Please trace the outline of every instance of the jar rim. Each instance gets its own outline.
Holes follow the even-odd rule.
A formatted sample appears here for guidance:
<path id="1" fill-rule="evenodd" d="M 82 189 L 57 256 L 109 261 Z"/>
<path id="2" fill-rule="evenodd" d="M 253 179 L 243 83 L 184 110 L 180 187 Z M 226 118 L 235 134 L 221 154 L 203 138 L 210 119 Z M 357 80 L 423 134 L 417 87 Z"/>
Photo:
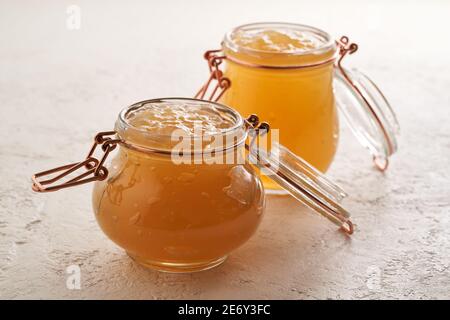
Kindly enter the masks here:
<path id="1" fill-rule="evenodd" d="M 226 128 L 219 128 L 217 133 L 208 133 L 200 135 L 192 135 L 188 138 L 194 141 L 200 139 L 208 139 L 214 137 L 231 135 L 240 133 L 241 138 L 236 145 L 241 143 L 245 140 L 246 136 L 245 126 L 243 117 L 234 109 L 230 107 L 220 103 L 212 101 L 193 98 L 179 97 L 168 97 L 164 98 L 157 98 L 140 101 L 126 107 L 120 112 L 115 125 L 115 129 L 120 138 L 130 145 L 138 145 L 142 146 L 142 142 L 164 141 L 170 141 L 171 134 L 162 134 L 149 132 L 146 129 L 134 126 L 128 121 L 129 114 L 134 111 L 149 104 L 155 103 L 174 102 L 179 101 L 180 103 L 187 102 L 195 102 L 204 105 L 208 105 L 215 108 L 215 109 L 232 117 L 233 121 L 233 125 Z M 138 142 L 132 141 L 129 136 L 135 136 L 137 135 L 146 138 Z M 147 146 L 154 150 L 162 150 L 167 148 L 160 146 L 155 146 Z M 240 129 L 244 131 L 239 132 Z"/>
<path id="2" fill-rule="evenodd" d="M 239 52 L 249 54 L 270 54 L 276 56 L 302 56 L 320 54 L 335 49 L 336 45 L 334 40 L 329 33 L 315 27 L 303 24 L 284 22 L 256 22 L 254 23 L 244 24 L 234 28 L 225 34 L 222 44 L 235 53 Z M 308 50 L 300 50 L 295 52 L 270 51 L 244 47 L 236 44 L 232 37 L 237 31 L 264 28 L 288 28 L 294 30 L 309 32 L 323 39 L 323 44 L 319 47 Z"/>

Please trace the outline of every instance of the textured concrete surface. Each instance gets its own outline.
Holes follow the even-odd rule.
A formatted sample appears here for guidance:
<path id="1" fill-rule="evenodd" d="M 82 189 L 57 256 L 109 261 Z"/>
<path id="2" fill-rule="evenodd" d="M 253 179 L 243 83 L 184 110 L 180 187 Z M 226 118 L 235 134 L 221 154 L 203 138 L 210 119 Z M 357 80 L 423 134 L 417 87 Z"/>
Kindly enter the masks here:
<path id="1" fill-rule="evenodd" d="M 254 2 L 228 1 L 226 6 L 214 1 L 160 1 L 128 3 L 116 1 L 20 1 L 4 0 L 0 2 L 0 135 L 0 294 L 0 298 L 131 298 L 154 299 L 181 298 L 272 298 L 280 299 L 401 298 L 427 299 L 450 298 L 450 90 L 450 47 L 448 39 L 450 5 L 443 1 L 405 2 L 365 4 L 361 1 L 347 2 L 298 1 Z M 399 152 L 394 156 L 390 170 L 383 175 L 371 167 L 370 158 L 343 126 L 339 151 L 330 173 L 350 195 L 344 203 L 353 214 L 358 229 L 351 239 L 344 236 L 325 220 L 288 198 L 269 198 L 266 217 L 256 235 L 219 268 L 198 274 L 172 275 L 148 271 L 134 263 L 102 234 L 95 221 L 90 205 L 90 185 L 50 194 L 36 194 L 31 191 L 29 179 L 33 172 L 79 159 L 87 150 L 92 136 L 98 131 L 111 128 L 119 110 L 130 103 L 148 98 L 168 96 L 191 96 L 206 76 L 206 67 L 201 57 L 204 50 L 218 47 L 223 33 L 234 25 L 263 20 L 303 22 L 331 31 L 334 35 L 346 34 L 359 43 L 361 50 L 346 63 L 363 68 L 380 84 L 396 109 L 402 128 Z M 66 9 L 71 3 L 81 7 L 81 30 L 68 30 Z M 67 267 L 78 264 L 81 271 L 81 289 L 72 291 L 66 287 Z"/>

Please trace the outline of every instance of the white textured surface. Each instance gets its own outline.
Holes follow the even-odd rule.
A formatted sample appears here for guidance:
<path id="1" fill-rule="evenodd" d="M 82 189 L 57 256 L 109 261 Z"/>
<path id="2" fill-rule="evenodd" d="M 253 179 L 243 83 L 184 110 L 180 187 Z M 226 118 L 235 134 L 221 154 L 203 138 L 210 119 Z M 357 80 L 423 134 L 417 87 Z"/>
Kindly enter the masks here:
<path id="1" fill-rule="evenodd" d="M 370 5 L 341 1 L 339 5 L 318 1 L 275 1 L 271 4 L 227 0 L 225 5 L 210 1 L 146 1 L 134 3 L 114 1 L 4 1 L 0 2 L 0 133 L 2 138 L 0 145 L 0 298 L 133 298 L 154 299 L 177 298 L 418 298 L 450 298 L 450 47 L 448 40 L 450 5 L 443 1 L 425 1 L 421 4 L 388 1 Z M 223 33 L 234 25 L 263 20 L 283 20 L 316 25 L 337 35 L 346 34 L 360 44 L 360 51 L 346 62 L 364 69 L 381 85 L 397 111 L 402 128 L 399 151 L 393 159 L 391 169 L 384 175 L 372 169 L 368 155 L 344 129 L 338 155 L 330 173 L 351 195 L 344 203 L 351 210 L 358 229 L 351 239 L 345 237 L 326 221 L 287 198 L 269 198 L 265 219 L 256 235 L 221 267 L 207 272 L 188 275 L 169 275 L 146 270 L 134 263 L 102 234 L 96 223 L 90 207 L 90 185 L 45 195 L 31 193 L 29 178 L 33 172 L 79 159 L 87 150 L 93 134 L 111 128 L 119 109 L 133 102 L 154 97 L 192 95 L 206 76 L 206 67 L 201 57 L 204 50 L 218 47 Z M 69 31 L 66 27 L 66 7 L 75 3 L 82 9 L 81 30 Z M 81 266 L 81 290 L 67 290 L 65 269 L 73 263 Z"/>

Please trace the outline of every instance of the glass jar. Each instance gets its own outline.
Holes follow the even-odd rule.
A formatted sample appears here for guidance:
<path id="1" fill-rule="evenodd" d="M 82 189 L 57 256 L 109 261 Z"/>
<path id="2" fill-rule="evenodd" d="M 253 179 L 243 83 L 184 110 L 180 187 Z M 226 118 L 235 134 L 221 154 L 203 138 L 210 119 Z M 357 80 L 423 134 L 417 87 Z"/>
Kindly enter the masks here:
<path id="1" fill-rule="evenodd" d="M 249 163 L 235 164 L 208 164 L 208 159 L 202 157 L 201 161 L 184 163 L 174 165 L 170 151 L 172 147 L 169 136 L 156 135 L 128 121 L 144 108 L 155 107 L 159 105 L 169 106 L 188 105 L 202 105 L 202 109 L 210 108 L 211 104 L 207 102 L 191 102 L 175 100 L 163 100 L 136 104 L 126 109 L 120 115 L 115 128 L 117 133 L 125 142 L 113 160 L 110 179 L 95 182 L 93 197 L 93 204 L 97 220 L 102 229 L 113 241 L 126 250 L 129 255 L 142 264 L 160 269 L 192 271 L 198 269 L 205 269 L 216 265 L 223 261 L 229 253 L 246 242 L 255 231 L 261 220 L 264 208 L 264 197 L 261 182 Z M 222 128 L 220 133 L 215 134 L 215 139 L 230 135 L 243 136 L 243 120 L 234 110 L 215 105 L 216 111 L 231 120 L 228 127 Z M 225 156 L 244 152 L 244 144 L 239 144 L 223 150 Z M 148 153 L 136 150 L 133 146 L 137 146 L 160 151 L 156 153 Z"/>
<path id="2" fill-rule="evenodd" d="M 209 63 L 211 74 L 210 81 L 198 92 L 197 97 L 204 97 L 212 79 L 218 80 L 218 84 L 210 97 L 231 106 L 243 114 L 256 113 L 280 130 L 280 142 L 319 170 L 325 172 L 331 164 L 337 148 L 339 128 L 336 104 L 343 112 L 344 116 L 363 145 L 369 148 L 379 168 L 384 171 L 388 164 L 387 159 L 397 148 L 395 137 L 398 127 L 395 117 L 386 99 L 375 85 L 365 76 L 357 71 L 347 71 L 341 65 L 342 58 L 348 53 L 353 53 L 357 48 L 356 44 L 349 43 L 347 36 L 336 41 L 327 33 L 311 26 L 289 23 L 253 23 L 240 26 L 225 34 L 220 50 L 208 51 L 205 56 Z M 264 185 L 271 189 L 280 188 L 269 181 L 264 181 Z M 218 67 L 222 61 L 226 62 L 223 71 Z"/>
<path id="3" fill-rule="evenodd" d="M 281 185 L 297 199 L 351 234 L 354 230 L 348 212 L 338 203 L 345 195 L 343 191 L 312 167 L 280 145 L 274 147 L 269 151 L 263 149 L 255 142 L 261 134 L 267 133 L 268 125 L 259 121 L 255 114 L 246 119 L 230 107 L 209 101 L 184 98 L 167 98 L 142 101 L 125 108 L 119 115 L 114 131 L 98 133 L 87 157 L 82 161 L 42 172 L 33 176 L 33 190 L 40 192 L 51 191 L 95 181 L 92 199 L 95 216 L 103 232 L 140 264 L 157 270 L 176 272 L 190 272 L 208 269 L 222 263 L 230 253 L 248 240 L 260 224 L 265 208 L 265 199 L 263 186 L 254 166 L 265 169 L 265 173 Z M 107 157 L 118 146 L 118 150 L 111 161 L 106 162 Z M 94 157 L 99 145 L 102 151 L 100 158 Z M 176 130 L 181 130 L 183 135 L 174 135 Z M 52 178 L 42 178 L 56 175 Z"/>

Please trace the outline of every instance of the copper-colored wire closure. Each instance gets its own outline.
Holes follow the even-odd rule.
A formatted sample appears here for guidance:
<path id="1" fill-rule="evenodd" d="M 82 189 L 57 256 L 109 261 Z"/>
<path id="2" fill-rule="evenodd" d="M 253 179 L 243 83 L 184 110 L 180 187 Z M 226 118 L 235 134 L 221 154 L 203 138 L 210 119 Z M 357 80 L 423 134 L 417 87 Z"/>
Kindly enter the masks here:
<path id="1" fill-rule="evenodd" d="M 231 85 L 231 81 L 227 78 L 223 76 L 223 72 L 220 70 L 219 66 L 225 58 L 225 56 L 221 54 L 221 50 L 212 50 L 205 52 L 204 57 L 208 62 L 208 66 L 210 71 L 210 75 L 208 79 L 204 85 L 200 89 L 194 97 L 200 99 L 204 99 L 207 93 L 208 89 L 213 81 L 216 80 L 216 84 L 212 90 L 209 96 L 208 100 L 215 102 L 219 100 L 224 93 Z"/>
<path id="2" fill-rule="evenodd" d="M 346 220 L 340 229 L 344 232 L 349 235 L 352 235 L 354 232 L 354 227 L 353 223 L 349 220 Z"/>
<path id="3" fill-rule="evenodd" d="M 115 149 L 120 140 L 109 137 L 116 134 L 116 131 L 99 132 L 94 139 L 94 142 L 86 157 L 83 161 L 62 166 L 34 174 L 32 178 L 33 185 L 32 186 L 33 191 L 40 192 L 45 192 L 56 191 L 61 189 L 75 186 L 95 181 L 104 180 L 108 175 L 108 171 L 104 165 L 104 163 L 110 152 Z M 75 177 L 65 182 L 55 185 L 52 184 L 83 168 L 87 169 L 86 171 Z M 104 153 L 100 159 L 96 159 L 93 155 L 99 144 Z M 60 172 L 62 172 L 55 177 L 41 181 L 37 179 L 43 177 Z"/>

